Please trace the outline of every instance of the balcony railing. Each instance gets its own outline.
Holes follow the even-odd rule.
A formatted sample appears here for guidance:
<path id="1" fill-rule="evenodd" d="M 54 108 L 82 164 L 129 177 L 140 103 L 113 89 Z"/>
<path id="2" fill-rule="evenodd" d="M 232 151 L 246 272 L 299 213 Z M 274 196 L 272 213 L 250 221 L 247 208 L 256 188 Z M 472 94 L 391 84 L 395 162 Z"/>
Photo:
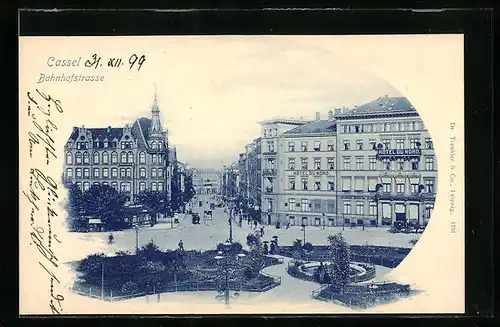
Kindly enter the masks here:
<path id="1" fill-rule="evenodd" d="M 277 170 L 275 169 L 264 169 L 263 172 L 264 175 L 276 176 L 277 172 Z"/>
<path id="2" fill-rule="evenodd" d="M 274 155 L 276 154 L 276 150 L 266 150 L 268 151 L 264 151 L 263 154 L 266 155 Z"/>

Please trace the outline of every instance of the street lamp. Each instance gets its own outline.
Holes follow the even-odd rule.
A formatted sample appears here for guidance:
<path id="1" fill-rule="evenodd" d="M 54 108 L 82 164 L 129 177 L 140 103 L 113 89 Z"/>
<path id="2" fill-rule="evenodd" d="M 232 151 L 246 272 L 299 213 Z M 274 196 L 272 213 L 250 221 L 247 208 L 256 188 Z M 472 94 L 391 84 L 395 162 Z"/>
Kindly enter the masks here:
<path id="1" fill-rule="evenodd" d="M 140 228 L 138 224 L 135 226 L 136 236 L 136 249 L 135 254 L 137 255 L 139 247 L 139 230 Z"/>
<path id="2" fill-rule="evenodd" d="M 232 254 L 228 252 L 230 252 L 232 243 L 227 242 L 223 244 L 222 249 L 218 251 L 216 256 L 214 257 L 221 266 L 224 271 L 225 275 L 225 304 L 226 308 L 230 308 L 229 283 L 229 274 L 230 264 L 229 260 Z M 238 253 L 235 257 L 236 261 L 238 261 L 244 257 L 245 257 L 245 253 Z"/>

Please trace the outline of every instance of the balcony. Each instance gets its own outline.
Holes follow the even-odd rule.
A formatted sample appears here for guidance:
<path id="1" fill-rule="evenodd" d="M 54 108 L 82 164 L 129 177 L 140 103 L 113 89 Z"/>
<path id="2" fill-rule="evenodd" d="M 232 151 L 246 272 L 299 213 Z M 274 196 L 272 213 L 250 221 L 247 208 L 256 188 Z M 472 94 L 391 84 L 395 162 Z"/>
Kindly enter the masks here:
<path id="1" fill-rule="evenodd" d="M 264 169 L 263 171 L 263 175 L 268 176 L 276 176 L 277 172 L 277 170 L 275 169 Z"/>
<path id="2" fill-rule="evenodd" d="M 417 193 L 413 192 L 408 194 L 406 193 L 381 192 L 377 192 L 375 196 L 376 201 L 377 200 L 387 200 L 414 201 L 431 200 L 435 199 L 435 193 L 424 193 L 426 192 Z"/>
<path id="3" fill-rule="evenodd" d="M 276 151 L 274 150 L 268 150 L 266 151 L 265 151 L 261 154 L 266 155 L 276 155 Z"/>

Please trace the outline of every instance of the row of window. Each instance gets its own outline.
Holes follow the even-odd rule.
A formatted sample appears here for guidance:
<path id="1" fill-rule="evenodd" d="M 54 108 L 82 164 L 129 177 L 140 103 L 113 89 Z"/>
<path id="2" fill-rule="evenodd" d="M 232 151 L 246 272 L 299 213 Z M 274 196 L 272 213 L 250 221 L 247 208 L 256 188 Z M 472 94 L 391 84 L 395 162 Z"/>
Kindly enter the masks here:
<path id="1" fill-rule="evenodd" d="M 419 170 L 419 159 L 412 159 L 411 161 L 407 161 L 400 159 L 396 161 L 392 161 L 388 159 L 384 159 L 382 162 L 384 170 Z M 425 160 L 425 170 L 434 170 L 434 156 L 427 156 L 423 159 Z M 368 170 L 377 170 L 377 161 L 376 157 L 368 157 Z M 313 170 L 319 170 L 323 169 L 322 164 L 323 158 L 313 158 Z M 300 170 L 309 170 L 309 158 L 305 157 L 300 159 Z M 343 157 L 343 163 L 342 170 L 351 170 L 351 157 Z M 356 163 L 355 170 L 364 170 L 364 157 L 356 157 Z M 326 170 L 335 170 L 335 158 L 331 157 L 332 158 L 327 158 L 326 165 L 327 163 Z M 296 157 L 292 157 L 288 159 L 288 170 L 296 170 Z M 268 169 L 275 169 L 275 160 L 268 160 L 266 165 Z"/>
<path id="2" fill-rule="evenodd" d="M 296 177 L 289 177 L 288 184 L 288 190 L 302 190 L 306 191 L 309 190 L 320 191 L 324 190 L 329 191 L 335 191 L 335 184 L 333 180 L 327 180 L 325 185 L 320 178 L 313 178 L 312 182 L 313 182 L 312 188 L 310 188 L 310 181 L 309 177 L 302 177 L 300 180 L 301 189 L 297 188 L 296 183 Z M 352 177 L 342 177 L 342 191 L 365 191 L 365 177 L 354 177 L 354 182 L 352 182 Z M 424 190 L 428 193 L 435 193 L 435 178 L 424 178 Z M 378 177 L 368 177 L 367 180 L 368 185 L 367 189 L 370 193 L 376 191 L 376 186 L 379 182 Z M 395 191 L 402 194 L 406 193 L 406 184 L 404 180 L 397 180 L 395 184 Z M 409 182 L 409 191 L 413 194 L 420 193 L 420 185 L 418 180 Z M 392 181 L 384 181 L 381 182 L 382 188 L 382 192 L 391 193 L 393 184 Z M 272 185 L 268 184 L 265 189 L 268 193 L 272 193 L 273 189 Z"/>
<path id="3" fill-rule="evenodd" d="M 385 132 L 391 132 L 412 131 L 419 130 L 423 128 L 423 127 L 420 121 L 405 121 L 403 122 L 389 122 L 385 123 L 351 124 L 344 124 L 342 129 L 343 133 L 362 133 Z"/>
<path id="4" fill-rule="evenodd" d="M 96 148 L 116 148 L 117 144 L 116 140 L 110 142 L 106 140 L 102 141 L 102 142 L 96 139 L 97 140 L 93 142 L 93 147 Z M 160 150 L 163 148 L 163 142 L 161 141 L 153 141 L 149 144 L 151 149 Z M 121 149 L 132 149 L 135 142 L 131 141 L 121 141 L 120 144 Z M 89 142 L 76 142 L 76 148 L 80 150 L 81 149 L 88 149 L 89 147 Z M 124 137 L 128 139 L 128 136 Z"/>
<path id="5" fill-rule="evenodd" d="M 131 190 L 131 183 L 129 182 L 121 182 L 119 185 L 120 185 L 120 189 L 118 189 L 118 184 L 117 182 L 112 182 L 111 181 L 110 186 L 122 192 L 130 192 Z M 150 190 L 153 191 L 163 191 L 163 182 L 151 182 L 150 185 Z M 76 184 L 79 189 L 83 191 L 85 191 L 89 190 L 91 186 L 89 182 L 77 182 Z M 144 191 L 148 188 L 145 182 L 140 182 L 139 185 L 139 191 Z M 92 183 L 95 185 L 99 185 L 101 183 L 97 182 Z M 102 185 L 110 185 L 106 182 L 103 182 Z"/>
<path id="6" fill-rule="evenodd" d="M 322 151 L 322 149 L 328 151 L 335 151 L 335 141 L 333 140 L 327 140 L 327 143 L 326 148 L 322 148 L 322 142 L 320 141 L 314 141 L 312 146 L 311 151 Z M 309 142 L 307 141 L 301 141 L 300 146 L 300 150 L 301 152 L 305 152 L 309 151 Z M 288 144 L 288 151 L 291 152 L 295 152 L 296 150 L 296 142 L 294 141 L 289 141 Z"/>
<path id="7" fill-rule="evenodd" d="M 356 140 L 355 148 L 351 148 L 351 141 L 346 138 L 343 142 L 343 150 L 364 150 L 364 144 L 363 140 Z M 417 137 L 408 139 L 408 144 L 410 149 L 416 149 L 421 147 L 420 138 Z M 402 138 L 395 138 L 394 141 L 395 146 L 394 149 L 406 149 L 406 140 Z M 385 149 L 393 149 L 393 139 L 385 138 L 380 140 L 384 150 Z M 369 139 L 369 145 L 367 150 L 376 150 L 378 145 L 376 139 Z M 431 138 L 425 138 L 425 149 L 429 150 L 433 149 L 433 142 Z"/>
<path id="8" fill-rule="evenodd" d="M 104 168 L 93 168 L 93 177 L 96 178 L 107 178 L 111 176 L 113 178 L 118 178 L 118 168 L 110 168 L 112 169 Z M 75 177 L 78 178 L 84 177 L 85 178 L 90 178 L 90 168 L 66 168 L 66 178 L 73 178 L 73 172 L 75 173 Z M 150 177 L 153 178 L 159 177 L 160 178 L 164 176 L 164 168 L 150 168 Z M 131 168 L 120 168 L 120 177 L 127 178 L 132 178 L 132 172 Z M 147 168 L 139 168 L 139 178 L 147 178 Z"/>
<path id="9" fill-rule="evenodd" d="M 95 164 L 110 164 L 108 163 L 114 164 L 118 163 L 118 152 L 112 152 L 111 155 L 107 152 L 94 152 L 92 155 L 92 163 Z M 90 152 L 76 152 L 74 156 L 74 160 L 75 164 L 90 164 Z M 134 153 L 131 151 L 121 151 L 120 154 L 120 163 L 134 163 Z M 161 164 L 163 160 L 163 156 L 160 154 L 151 154 L 151 162 Z M 146 160 L 147 156 L 146 152 L 139 152 L 139 164 L 146 164 Z M 73 164 L 73 154 L 70 152 L 66 152 L 66 164 L 69 165 Z"/>

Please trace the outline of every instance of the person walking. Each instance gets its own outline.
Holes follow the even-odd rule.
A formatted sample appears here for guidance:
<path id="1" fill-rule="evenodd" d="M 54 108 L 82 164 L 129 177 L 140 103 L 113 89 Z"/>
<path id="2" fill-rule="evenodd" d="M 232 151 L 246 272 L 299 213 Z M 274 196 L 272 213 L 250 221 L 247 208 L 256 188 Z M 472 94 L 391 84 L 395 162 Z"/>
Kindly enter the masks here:
<path id="1" fill-rule="evenodd" d="M 261 226 L 260 229 L 260 233 L 262 238 L 264 235 L 264 226 Z"/>
<path id="2" fill-rule="evenodd" d="M 183 242 L 181 239 L 180 242 L 178 244 L 179 250 L 183 252 L 184 251 Z"/>
<path id="3" fill-rule="evenodd" d="M 114 237 L 112 233 L 110 233 L 108 237 L 108 244 L 113 244 L 114 242 Z"/>

